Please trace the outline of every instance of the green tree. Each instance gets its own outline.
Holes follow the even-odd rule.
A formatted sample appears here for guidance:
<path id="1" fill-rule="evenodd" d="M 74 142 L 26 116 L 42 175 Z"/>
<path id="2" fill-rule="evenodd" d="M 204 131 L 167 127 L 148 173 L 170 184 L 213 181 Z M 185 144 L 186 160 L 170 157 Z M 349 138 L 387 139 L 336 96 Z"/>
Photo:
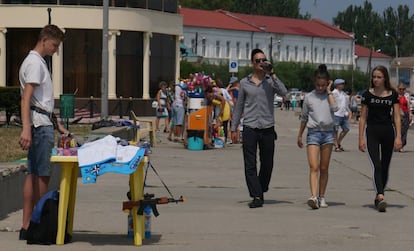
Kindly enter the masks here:
<path id="1" fill-rule="evenodd" d="M 395 57 L 395 43 L 397 43 L 399 47 L 399 56 L 411 56 L 414 52 L 414 16 L 409 17 L 409 9 L 407 5 L 399 5 L 396 11 L 391 7 L 387 8 L 381 15 L 373 11 L 372 3 L 365 1 L 362 6 L 357 6 L 351 5 L 343 12 L 338 12 L 338 14 L 333 20 L 335 25 L 346 31 L 354 33 L 357 44 L 376 49 L 380 49 L 384 53 Z M 386 38 L 385 34 L 387 31 L 390 37 Z"/>
<path id="2" fill-rule="evenodd" d="M 375 43 L 384 39 L 384 35 L 381 36 L 380 34 L 384 34 L 383 30 L 382 23 L 380 16 L 374 11 L 371 3 L 365 0 L 363 7 L 359 6 L 355 6 L 351 5 L 343 12 L 339 12 L 337 16 L 333 20 L 335 25 L 348 32 L 351 32 L 355 34 L 356 43 L 367 47 L 371 47 L 378 48 Z"/>
<path id="3" fill-rule="evenodd" d="M 410 18 L 409 15 L 409 9 L 407 5 L 400 5 L 395 11 L 391 6 L 384 11 L 383 16 L 384 30 L 389 33 L 393 37 L 389 39 L 392 41 L 384 41 L 384 47 L 390 55 L 395 56 L 395 51 L 394 47 L 396 42 L 399 47 L 399 56 L 411 56 L 414 52 L 414 45 L 413 47 L 414 39 L 414 16 Z"/>
<path id="4" fill-rule="evenodd" d="M 231 11 L 239 13 L 260 15 L 275 16 L 283 17 L 300 18 L 299 9 L 300 0 L 292 0 L 288 1 L 284 0 L 259 0 L 255 1 L 247 0 L 233 0 L 233 7 Z"/>

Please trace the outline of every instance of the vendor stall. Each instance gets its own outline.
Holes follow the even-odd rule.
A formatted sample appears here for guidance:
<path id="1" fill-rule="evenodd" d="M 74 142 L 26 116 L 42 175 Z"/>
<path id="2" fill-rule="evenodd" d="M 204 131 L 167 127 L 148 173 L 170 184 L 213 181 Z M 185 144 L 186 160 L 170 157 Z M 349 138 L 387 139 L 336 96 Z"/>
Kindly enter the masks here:
<path id="1" fill-rule="evenodd" d="M 212 107 L 207 105 L 206 99 L 203 97 L 188 97 L 187 108 L 188 119 L 187 124 L 187 135 L 188 139 L 187 143 L 190 150 L 202 150 L 206 144 L 207 146 L 211 141 L 210 135 L 211 129 L 211 119 Z M 198 142 L 201 135 L 202 142 Z M 201 149 L 199 148 L 201 143 Z"/>
<path id="2" fill-rule="evenodd" d="M 187 132 L 187 146 L 189 150 L 200 150 L 213 147 L 216 148 L 222 148 L 225 146 L 227 138 L 228 125 L 230 118 L 230 107 L 231 97 L 225 89 L 217 85 L 216 82 L 207 75 L 196 73 L 192 79 L 188 80 L 187 99 Z"/>
<path id="3" fill-rule="evenodd" d="M 131 197 L 132 201 L 138 201 L 143 199 L 143 188 L 144 166 L 149 162 L 146 148 L 130 145 L 124 146 L 118 145 L 117 139 L 110 135 L 101 139 L 91 142 L 85 144 L 79 148 L 70 147 L 64 142 L 73 142 L 66 136 L 61 136 L 59 146 L 64 148 L 53 149 L 52 154 L 51 161 L 60 164 L 62 168 L 60 188 L 57 235 L 56 238 L 56 244 L 60 245 L 64 244 L 65 238 L 65 228 L 70 236 L 73 231 L 73 221 L 75 213 L 75 206 L 78 174 L 80 170 L 82 177 L 83 183 L 95 183 L 98 177 L 107 172 L 112 172 L 124 174 L 128 174 L 130 178 Z M 144 239 L 144 219 L 142 215 L 137 214 L 138 207 L 132 208 L 134 228 L 133 233 L 134 241 L 134 245 L 138 246 L 142 245 L 142 239 Z"/>
<path id="4" fill-rule="evenodd" d="M 187 113 L 187 122 L 186 120 L 187 128 L 187 138 L 187 148 L 190 150 L 201 150 L 205 149 L 212 143 L 211 134 L 212 111 L 212 106 L 207 104 L 208 102 L 205 96 L 204 89 L 212 83 L 210 77 L 202 74 L 195 74 L 193 79 L 189 80 L 188 84 L 187 93 L 187 105 L 186 109 Z"/>
<path id="5" fill-rule="evenodd" d="M 144 190 L 145 178 L 150 166 L 159 177 L 149 160 L 149 155 L 151 152 L 151 146 L 149 142 L 140 142 L 128 141 L 109 135 L 99 139 L 85 143 L 80 146 L 75 138 L 71 134 L 59 135 L 58 145 L 52 151 L 51 162 L 59 163 L 62 168 L 60 183 L 60 188 L 59 203 L 57 215 L 57 227 L 56 244 L 61 245 L 66 243 L 66 236 L 72 236 L 78 178 L 80 172 L 83 183 L 96 183 L 99 176 L 109 172 L 129 175 L 129 183 L 130 191 L 127 193 L 129 201 L 123 202 L 122 210 L 128 213 L 129 217 L 128 234 L 134 238 L 134 245 L 138 246 L 142 245 L 142 240 L 150 237 L 144 234 L 144 223 L 147 216 L 143 214 L 143 209 L 149 205 L 155 217 L 159 215 L 155 205 L 162 204 L 184 202 L 185 198 L 174 199 L 170 191 L 162 180 L 162 182 L 171 196 L 170 198 L 166 197 L 154 198 L 152 194 L 144 194 Z"/>
<path id="6" fill-rule="evenodd" d="M 77 185 L 77 181 L 79 169 L 77 156 L 52 156 L 51 161 L 61 163 L 62 169 L 60 188 L 58 220 L 58 231 L 56 239 L 56 244 L 60 245 L 64 244 L 65 234 L 65 228 L 70 235 L 73 231 L 73 221 L 75 213 L 75 206 Z M 137 201 L 143 199 L 143 179 L 144 167 L 148 160 L 146 155 L 143 159 L 130 175 L 130 181 L 132 200 Z M 144 220 L 143 216 L 137 214 L 138 207 L 133 208 L 134 236 L 134 245 L 138 246 L 142 245 L 142 239 L 144 239 Z"/>

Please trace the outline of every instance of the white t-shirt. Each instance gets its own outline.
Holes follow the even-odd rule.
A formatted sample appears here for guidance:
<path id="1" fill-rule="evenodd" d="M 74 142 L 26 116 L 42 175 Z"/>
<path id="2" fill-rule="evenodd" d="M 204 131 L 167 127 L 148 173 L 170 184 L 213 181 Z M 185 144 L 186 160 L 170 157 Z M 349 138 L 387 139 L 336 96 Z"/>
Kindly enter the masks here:
<path id="1" fill-rule="evenodd" d="M 184 107 L 184 101 L 186 97 L 186 93 L 185 90 L 182 89 L 178 83 L 175 87 L 175 98 L 173 104 L 175 106 L 180 107 Z"/>
<path id="2" fill-rule="evenodd" d="M 338 89 L 334 89 L 332 92 L 336 102 L 339 109 L 338 111 L 334 113 L 334 115 L 340 117 L 344 117 L 348 116 L 349 112 L 349 96 L 343 91 L 339 91 Z"/>
<path id="3" fill-rule="evenodd" d="M 19 75 L 21 94 L 23 94 L 24 88 L 26 83 L 36 84 L 30 103 L 31 106 L 36 106 L 45 110 L 49 112 L 53 112 L 54 105 L 53 86 L 49 70 L 48 70 L 46 62 L 40 55 L 37 51 L 32 50 L 25 59 L 22 64 L 20 68 Z M 31 118 L 31 124 L 36 127 L 48 125 L 52 125 L 52 123 L 46 115 L 38 113 L 32 110 L 30 111 Z"/>
<path id="4" fill-rule="evenodd" d="M 227 101 L 232 102 L 232 98 L 230 94 L 228 93 L 227 89 L 223 88 L 220 88 L 222 92 L 223 96 L 226 102 Z"/>

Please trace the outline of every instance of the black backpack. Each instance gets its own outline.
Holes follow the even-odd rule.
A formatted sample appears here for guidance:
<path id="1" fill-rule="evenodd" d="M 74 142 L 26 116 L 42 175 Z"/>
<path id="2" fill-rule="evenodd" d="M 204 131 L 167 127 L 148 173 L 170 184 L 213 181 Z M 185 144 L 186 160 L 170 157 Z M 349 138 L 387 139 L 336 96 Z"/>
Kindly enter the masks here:
<path id="1" fill-rule="evenodd" d="M 48 192 L 40 199 L 33 212 L 32 216 L 27 233 L 27 244 L 35 244 L 48 245 L 56 243 L 57 230 L 58 224 L 58 215 L 59 195 L 58 191 L 54 190 Z M 70 242 L 70 236 L 66 231 L 65 238 L 65 243 Z"/>

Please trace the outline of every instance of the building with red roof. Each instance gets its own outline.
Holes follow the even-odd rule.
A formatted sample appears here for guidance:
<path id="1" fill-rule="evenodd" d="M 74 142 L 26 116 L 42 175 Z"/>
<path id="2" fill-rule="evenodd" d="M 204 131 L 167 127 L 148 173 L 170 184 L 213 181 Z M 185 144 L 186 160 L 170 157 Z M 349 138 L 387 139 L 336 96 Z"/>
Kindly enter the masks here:
<path id="1" fill-rule="evenodd" d="M 317 19 L 306 20 L 281 17 L 253 15 L 236 13 L 223 10 L 210 11 L 186 8 L 180 8 L 180 13 L 183 17 L 183 43 L 196 54 L 211 63 L 224 63 L 230 60 L 237 60 L 241 66 L 250 64 L 250 53 L 253 48 L 261 48 L 272 61 L 279 61 L 302 62 L 318 64 L 325 63 L 330 69 L 348 69 L 353 67 L 365 71 L 370 60 L 372 66 L 380 64 L 389 66 L 391 60 L 388 56 L 374 51 L 369 58 L 365 53 L 370 49 L 355 45 L 353 35 L 321 20 Z"/>
<path id="2" fill-rule="evenodd" d="M 356 69 L 363 72 L 370 72 L 372 68 L 378 65 L 383 65 L 388 67 L 386 68 L 390 68 L 390 63 L 392 59 L 391 57 L 382 53 L 381 52 L 381 48 L 376 50 L 361 46 L 362 45 L 355 45 L 355 55 Z"/>

